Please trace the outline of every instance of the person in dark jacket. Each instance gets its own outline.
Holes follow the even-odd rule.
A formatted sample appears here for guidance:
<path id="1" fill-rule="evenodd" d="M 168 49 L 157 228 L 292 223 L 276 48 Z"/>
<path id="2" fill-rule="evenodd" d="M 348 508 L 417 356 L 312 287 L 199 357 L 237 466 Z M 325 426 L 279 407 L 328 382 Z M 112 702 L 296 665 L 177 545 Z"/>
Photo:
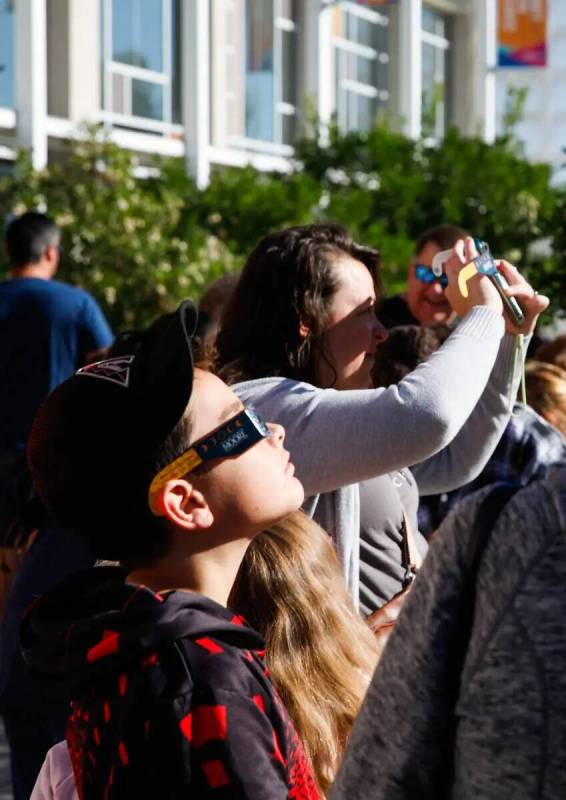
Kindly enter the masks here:
<path id="1" fill-rule="evenodd" d="M 319 797 L 310 766 L 290 718 L 274 690 L 264 664 L 262 639 L 242 618 L 226 610 L 227 597 L 249 542 L 256 534 L 300 505 L 304 494 L 283 444 L 284 432 L 280 426 L 264 423 L 251 407 L 245 407 L 217 377 L 193 367 L 189 339 L 197 319 L 193 304 L 185 303 L 135 355 L 123 355 L 82 369 L 50 395 L 34 422 L 28 450 L 31 471 L 40 496 L 55 518 L 82 534 L 95 556 L 119 562 L 121 566 L 95 567 L 55 587 L 32 606 L 22 625 L 22 649 L 35 681 L 48 696 L 68 696 L 72 710 L 66 736 L 79 798 L 260 798 Z"/>
<path id="2" fill-rule="evenodd" d="M 332 800 L 442 800 L 563 800 L 566 796 L 564 749 L 566 738 L 566 486 L 566 464 L 554 468 L 546 478 L 519 490 L 500 510 L 490 525 L 481 517 L 493 488 L 484 488 L 453 509 L 440 528 L 388 642 L 351 735 L 344 761 L 331 794 Z M 472 557 L 478 535 L 488 536 L 476 571 Z M 465 612 L 472 591 L 473 622 Z"/>

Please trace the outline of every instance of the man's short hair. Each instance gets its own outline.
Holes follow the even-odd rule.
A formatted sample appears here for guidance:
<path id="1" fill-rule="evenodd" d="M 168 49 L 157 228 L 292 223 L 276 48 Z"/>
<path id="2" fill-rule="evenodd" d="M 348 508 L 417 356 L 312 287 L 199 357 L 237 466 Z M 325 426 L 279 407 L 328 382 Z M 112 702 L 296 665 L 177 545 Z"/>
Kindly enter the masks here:
<path id="1" fill-rule="evenodd" d="M 51 218 L 44 214 L 36 212 L 26 212 L 12 221 L 7 228 L 5 236 L 7 254 L 11 265 L 16 268 L 39 262 L 48 246 L 58 245 L 60 238 L 60 231 L 56 224 Z"/>
<path id="2" fill-rule="evenodd" d="M 445 225 L 436 226 L 428 230 L 421 236 L 417 242 L 415 250 L 415 254 L 419 254 L 429 243 L 435 244 L 441 251 L 453 248 L 457 240 L 470 236 L 468 232 L 462 228 L 451 224 L 443 224 Z"/>

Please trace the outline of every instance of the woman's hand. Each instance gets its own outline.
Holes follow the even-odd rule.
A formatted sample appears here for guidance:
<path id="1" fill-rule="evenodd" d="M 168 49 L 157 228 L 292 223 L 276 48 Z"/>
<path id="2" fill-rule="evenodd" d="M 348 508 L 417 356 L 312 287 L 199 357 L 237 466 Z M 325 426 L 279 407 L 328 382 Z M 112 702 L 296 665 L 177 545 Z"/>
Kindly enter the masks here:
<path id="1" fill-rule="evenodd" d="M 484 305 L 504 314 L 507 333 L 528 335 L 533 332 L 539 315 L 549 306 L 548 297 L 536 294 L 534 290 L 514 266 L 503 260 L 499 260 L 494 263 L 510 285 L 506 292 L 509 297 L 515 297 L 524 312 L 525 320 L 521 326 L 517 325 L 504 310 L 503 304 L 497 290 L 486 275 L 476 273 L 466 282 L 468 297 L 464 298 L 458 286 L 458 277 L 462 269 L 478 255 L 474 241 L 470 236 L 465 239 L 457 241 L 452 256 L 445 263 L 445 271 L 448 278 L 448 284 L 445 293 L 455 313 L 461 318 L 475 305 Z"/>
<path id="2" fill-rule="evenodd" d="M 376 638 L 379 648 L 379 653 L 381 654 L 393 629 L 395 623 L 409 591 L 411 584 L 396 595 L 383 606 L 368 616 L 366 621 L 371 630 Z"/>
<path id="3" fill-rule="evenodd" d="M 444 267 L 448 280 L 448 285 L 445 290 L 445 294 L 455 313 L 462 319 L 474 306 L 486 306 L 501 314 L 503 310 L 503 303 L 497 290 L 486 275 L 475 273 L 467 282 L 468 296 L 464 297 L 460 291 L 458 283 L 458 277 L 463 268 L 471 262 L 478 254 L 474 241 L 471 237 L 457 241 L 454 247 L 452 256 L 446 261 Z"/>
<path id="4" fill-rule="evenodd" d="M 525 320 L 520 327 L 505 313 L 506 332 L 514 335 L 519 334 L 530 335 L 534 330 L 538 317 L 549 305 L 549 299 L 545 296 L 537 294 L 532 287 L 513 265 L 506 261 L 500 260 L 495 264 L 510 285 L 506 292 L 507 296 L 516 298 L 525 316 Z"/>

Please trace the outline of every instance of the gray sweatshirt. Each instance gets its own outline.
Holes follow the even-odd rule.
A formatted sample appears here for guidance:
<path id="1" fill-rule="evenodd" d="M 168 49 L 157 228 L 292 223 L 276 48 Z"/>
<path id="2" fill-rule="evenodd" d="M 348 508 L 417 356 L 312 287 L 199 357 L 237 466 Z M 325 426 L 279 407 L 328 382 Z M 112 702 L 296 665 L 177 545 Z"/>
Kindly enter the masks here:
<path id="1" fill-rule="evenodd" d="M 265 378 L 240 383 L 233 387 L 244 402 L 253 402 L 266 419 L 281 423 L 286 428 L 286 443 L 307 496 L 305 508 L 332 536 L 355 602 L 359 598 L 360 482 L 410 466 L 422 494 L 437 494 L 460 486 L 478 476 L 493 451 L 508 421 L 515 337 L 504 335 L 503 317 L 489 308 L 477 306 L 470 311 L 440 349 L 397 385 L 379 389 L 346 391 L 323 389 L 287 378 Z"/>
<path id="2" fill-rule="evenodd" d="M 465 499 L 442 523 L 422 569 L 416 579 L 373 678 L 331 794 L 332 800 L 439 800 L 447 796 L 456 800 L 565 800 L 566 789 L 566 465 L 550 472 L 548 477 L 521 490 L 506 505 L 491 534 L 478 572 L 474 622 L 463 670 L 456 711 L 457 729 L 452 728 L 452 710 L 444 689 L 448 679 L 447 653 L 461 622 L 462 577 L 470 554 L 470 534 L 477 511 L 489 487 Z M 454 771 L 446 796 L 439 789 L 453 765 Z M 443 751 L 440 743 L 448 730 L 448 747 Z"/>

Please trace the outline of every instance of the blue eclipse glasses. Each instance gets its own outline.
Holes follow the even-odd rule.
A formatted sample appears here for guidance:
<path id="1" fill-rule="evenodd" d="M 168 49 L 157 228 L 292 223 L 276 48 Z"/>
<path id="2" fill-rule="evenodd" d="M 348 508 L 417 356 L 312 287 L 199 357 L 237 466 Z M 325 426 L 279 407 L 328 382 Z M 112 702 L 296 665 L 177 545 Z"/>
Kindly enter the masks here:
<path id="1" fill-rule="evenodd" d="M 208 434 L 195 442 L 177 458 L 165 467 L 154 477 L 149 488 L 148 499 L 151 510 L 154 514 L 159 515 L 155 502 L 155 497 L 162 486 L 169 480 L 181 477 L 193 471 L 205 461 L 210 461 L 221 458 L 236 456 L 241 454 L 263 439 L 269 437 L 271 433 L 267 424 L 252 405 L 247 405 L 243 410 Z"/>
<path id="2" fill-rule="evenodd" d="M 239 455 L 264 438 L 267 438 L 270 434 L 267 424 L 259 414 L 253 405 L 247 405 L 241 412 L 224 423 L 211 433 L 192 444 L 190 450 L 194 450 L 201 461 L 212 460 L 223 457 Z"/>
<path id="3" fill-rule="evenodd" d="M 433 271 L 432 268 L 424 264 L 417 263 L 415 266 L 415 275 L 418 280 L 426 284 L 431 284 L 436 281 L 440 282 L 442 288 L 446 288 L 448 285 L 448 278 L 444 273 L 438 277 Z"/>

